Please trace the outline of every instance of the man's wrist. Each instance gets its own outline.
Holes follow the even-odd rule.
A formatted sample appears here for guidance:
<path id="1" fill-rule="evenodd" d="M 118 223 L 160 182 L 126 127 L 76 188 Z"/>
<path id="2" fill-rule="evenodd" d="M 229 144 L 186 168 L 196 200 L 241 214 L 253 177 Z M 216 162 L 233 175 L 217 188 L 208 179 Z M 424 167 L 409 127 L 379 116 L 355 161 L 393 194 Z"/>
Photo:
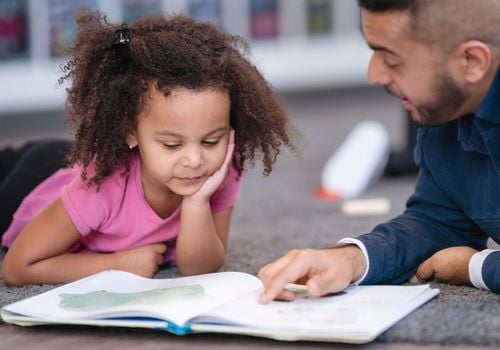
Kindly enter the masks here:
<path id="1" fill-rule="evenodd" d="M 355 284 L 364 276 L 366 269 L 366 262 L 362 250 L 358 246 L 354 244 L 350 244 L 343 247 L 342 249 L 346 249 L 346 251 L 349 251 L 349 255 L 353 258 L 351 265 L 353 269 L 353 275 L 351 283 Z"/>
<path id="2" fill-rule="evenodd" d="M 469 262 L 468 269 L 469 276 L 471 284 L 477 288 L 489 290 L 484 281 L 482 275 L 482 268 L 484 261 L 488 255 L 495 251 L 492 249 L 485 249 L 485 250 L 475 253 L 472 257 Z"/>
<path id="3" fill-rule="evenodd" d="M 352 262 L 354 267 L 352 285 L 357 285 L 362 283 L 366 276 L 369 270 L 370 265 L 367 250 L 364 244 L 360 240 L 352 238 L 344 238 L 337 242 L 337 244 L 333 247 L 337 248 L 348 247 L 351 249 L 356 249 L 352 255 L 354 257 L 355 261 Z"/>

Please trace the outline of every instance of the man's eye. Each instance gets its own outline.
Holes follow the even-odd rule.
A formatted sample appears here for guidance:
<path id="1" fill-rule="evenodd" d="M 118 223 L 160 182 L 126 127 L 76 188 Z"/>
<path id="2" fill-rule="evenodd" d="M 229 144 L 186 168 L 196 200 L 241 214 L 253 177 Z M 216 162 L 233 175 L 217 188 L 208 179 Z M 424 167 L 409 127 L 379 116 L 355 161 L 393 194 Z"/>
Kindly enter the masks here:
<path id="1" fill-rule="evenodd" d="M 399 62 L 388 60 L 386 60 L 385 63 L 386 66 L 390 68 L 396 68 L 399 64 Z"/>

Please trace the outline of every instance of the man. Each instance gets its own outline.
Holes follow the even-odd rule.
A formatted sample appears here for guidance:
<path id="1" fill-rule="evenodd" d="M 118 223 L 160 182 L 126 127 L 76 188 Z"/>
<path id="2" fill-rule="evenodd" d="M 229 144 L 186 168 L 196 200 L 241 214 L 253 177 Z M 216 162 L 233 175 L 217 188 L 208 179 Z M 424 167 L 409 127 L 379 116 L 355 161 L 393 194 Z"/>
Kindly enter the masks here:
<path id="1" fill-rule="evenodd" d="M 262 268 L 259 274 L 265 286 L 260 302 L 265 303 L 275 299 L 291 300 L 296 296 L 283 288 L 289 282 L 305 283 L 311 295 L 318 296 L 339 291 L 352 284 L 375 284 L 402 283 L 411 279 L 422 281 L 434 278 L 451 284 L 470 285 L 500 293 L 500 250 L 485 249 L 488 236 L 500 243 L 500 0 L 358 0 L 361 10 L 362 29 L 365 39 L 373 52 L 368 69 L 369 83 L 383 85 L 388 92 L 399 98 L 403 106 L 422 127 L 419 131 L 415 159 L 420 168 L 415 191 L 409 199 L 404 214 L 355 239 L 342 239 L 335 247 L 321 250 L 294 250 L 272 263 Z"/>

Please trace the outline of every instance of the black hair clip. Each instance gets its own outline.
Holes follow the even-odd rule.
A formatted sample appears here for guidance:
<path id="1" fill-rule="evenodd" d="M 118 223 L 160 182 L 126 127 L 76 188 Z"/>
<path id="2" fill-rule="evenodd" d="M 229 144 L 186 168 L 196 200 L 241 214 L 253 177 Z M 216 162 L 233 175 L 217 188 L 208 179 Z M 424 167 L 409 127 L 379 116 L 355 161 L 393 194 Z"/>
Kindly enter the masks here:
<path id="1" fill-rule="evenodd" d="M 131 38 L 130 37 L 130 29 L 126 28 L 124 28 L 122 29 L 116 30 L 116 40 L 115 44 L 121 46 L 128 46 L 130 42 Z"/>

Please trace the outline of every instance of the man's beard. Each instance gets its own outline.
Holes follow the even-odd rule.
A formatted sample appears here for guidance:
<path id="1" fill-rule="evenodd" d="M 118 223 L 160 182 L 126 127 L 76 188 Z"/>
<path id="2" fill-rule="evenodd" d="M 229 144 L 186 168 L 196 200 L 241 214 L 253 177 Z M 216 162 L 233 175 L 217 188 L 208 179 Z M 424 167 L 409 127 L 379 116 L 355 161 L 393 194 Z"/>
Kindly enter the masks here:
<path id="1" fill-rule="evenodd" d="M 437 126 L 448 122 L 458 117 L 457 113 L 469 97 L 468 93 L 462 90 L 449 74 L 440 71 L 436 76 L 433 88 L 433 101 L 424 103 L 419 106 L 414 105 L 416 112 L 409 112 L 413 120 L 418 124 L 425 126 Z M 394 94 L 387 86 L 386 89 L 389 93 Z"/>

